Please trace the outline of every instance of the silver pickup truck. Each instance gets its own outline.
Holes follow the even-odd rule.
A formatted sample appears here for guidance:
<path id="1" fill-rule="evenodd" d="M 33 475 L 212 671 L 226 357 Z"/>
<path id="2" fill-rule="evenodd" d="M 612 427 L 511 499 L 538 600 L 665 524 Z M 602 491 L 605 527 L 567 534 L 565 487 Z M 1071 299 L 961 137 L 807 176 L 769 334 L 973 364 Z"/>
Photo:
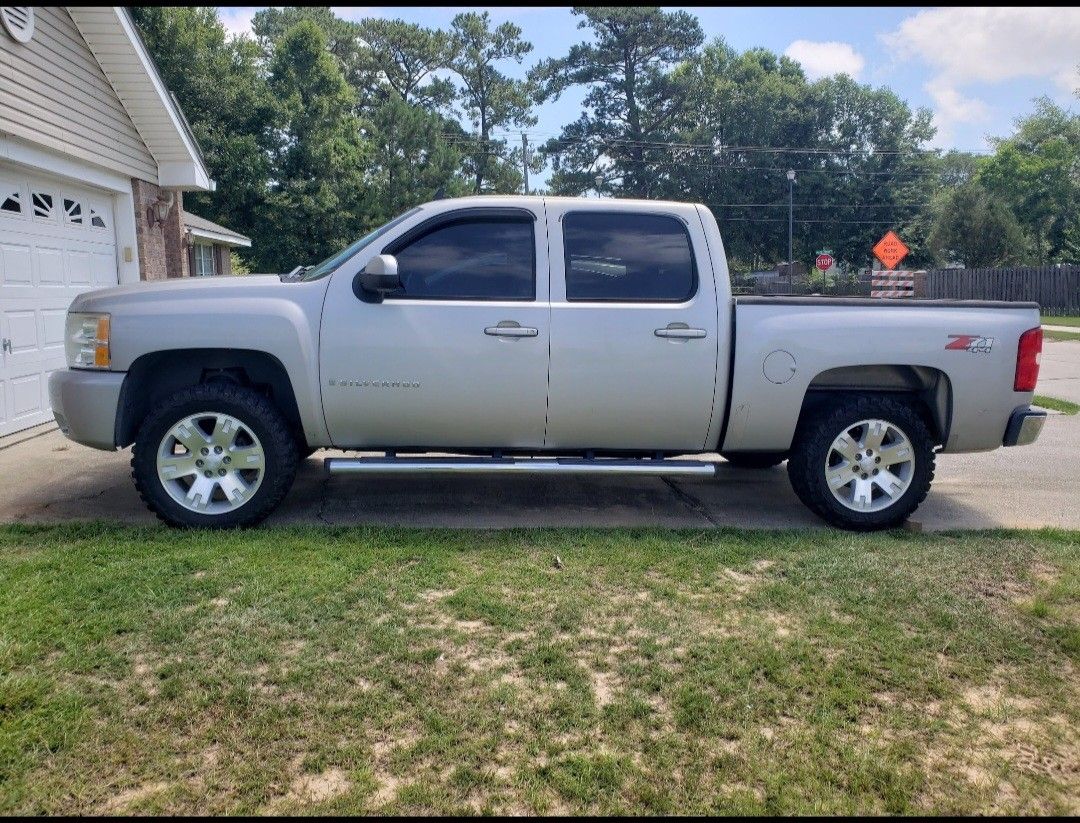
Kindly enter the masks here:
<path id="1" fill-rule="evenodd" d="M 718 222 L 704 206 L 669 202 L 521 197 L 442 199 L 410 210 L 318 265 L 283 276 L 231 276 L 146 283 L 81 294 L 71 306 L 66 329 L 69 368 L 50 375 L 51 403 L 62 431 L 74 441 L 107 451 L 132 445 L 133 479 L 145 502 L 163 521 L 178 526 L 229 527 L 255 524 L 286 496 L 300 460 L 323 446 L 382 454 L 326 459 L 329 473 L 513 473 L 714 475 L 718 463 L 689 456 L 717 452 L 736 467 L 763 468 L 786 462 L 799 499 L 830 524 L 860 530 L 897 526 L 916 509 L 929 491 L 937 452 L 967 452 L 1031 443 L 1041 430 L 1045 414 L 1031 408 L 1042 341 L 1037 304 L 1019 303 L 732 296 Z"/>

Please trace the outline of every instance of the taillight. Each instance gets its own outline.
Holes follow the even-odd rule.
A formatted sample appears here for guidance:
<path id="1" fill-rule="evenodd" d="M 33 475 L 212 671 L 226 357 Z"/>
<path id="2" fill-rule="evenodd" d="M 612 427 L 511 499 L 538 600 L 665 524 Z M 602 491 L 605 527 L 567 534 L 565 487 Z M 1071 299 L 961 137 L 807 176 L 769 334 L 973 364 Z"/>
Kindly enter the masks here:
<path id="1" fill-rule="evenodd" d="M 1021 392 L 1035 391 L 1039 371 L 1043 337 L 1042 327 L 1037 327 L 1024 332 L 1020 337 L 1018 345 L 1014 385 L 1014 391 Z"/>

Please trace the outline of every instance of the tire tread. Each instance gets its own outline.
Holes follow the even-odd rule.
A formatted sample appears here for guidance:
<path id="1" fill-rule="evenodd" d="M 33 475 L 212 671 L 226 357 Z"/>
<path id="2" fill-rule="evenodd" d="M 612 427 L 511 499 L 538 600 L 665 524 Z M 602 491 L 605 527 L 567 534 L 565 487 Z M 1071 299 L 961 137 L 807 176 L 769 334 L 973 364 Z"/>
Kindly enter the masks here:
<path id="1" fill-rule="evenodd" d="M 149 484 L 157 482 L 156 465 L 142 459 L 146 451 L 155 456 L 158 443 L 147 442 L 147 435 L 164 423 L 174 423 L 177 418 L 176 408 L 191 403 L 204 403 L 212 411 L 213 404 L 223 402 L 244 407 L 245 423 L 257 419 L 268 435 L 269 443 L 263 443 L 265 459 L 262 484 L 252 501 L 236 512 L 215 516 L 215 520 L 202 521 L 199 525 L 208 528 L 235 528 L 255 525 L 265 519 L 287 494 L 293 483 L 299 459 L 296 439 L 280 411 L 263 395 L 247 387 L 221 382 L 200 384 L 179 390 L 167 398 L 142 421 L 132 450 L 131 475 L 136 489 L 145 505 L 161 522 L 174 527 L 190 527 L 194 524 L 180 520 L 159 505 Z"/>
<path id="2" fill-rule="evenodd" d="M 864 531 L 898 527 L 916 510 L 928 494 L 934 477 L 935 461 L 932 436 L 926 422 L 910 402 L 881 395 L 850 398 L 820 410 L 799 423 L 788 467 L 789 480 L 796 494 L 803 503 L 826 522 L 841 528 Z M 838 511 L 839 507 L 824 480 L 818 457 L 822 461 L 833 440 L 844 426 L 868 418 L 884 419 L 899 425 L 909 437 L 916 452 L 916 468 L 912 486 L 896 505 L 879 512 Z"/>

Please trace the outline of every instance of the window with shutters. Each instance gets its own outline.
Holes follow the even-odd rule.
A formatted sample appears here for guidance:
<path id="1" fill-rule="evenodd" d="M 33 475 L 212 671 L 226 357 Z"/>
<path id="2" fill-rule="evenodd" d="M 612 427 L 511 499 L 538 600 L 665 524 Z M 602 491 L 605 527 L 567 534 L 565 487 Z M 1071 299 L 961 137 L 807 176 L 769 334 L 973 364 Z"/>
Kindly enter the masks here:
<path id="1" fill-rule="evenodd" d="M 202 243 L 196 243 L 193 247 L 193 252 L 196 276 L 211 276 L 216 274 L 214 247 L 210 244 Z"/>

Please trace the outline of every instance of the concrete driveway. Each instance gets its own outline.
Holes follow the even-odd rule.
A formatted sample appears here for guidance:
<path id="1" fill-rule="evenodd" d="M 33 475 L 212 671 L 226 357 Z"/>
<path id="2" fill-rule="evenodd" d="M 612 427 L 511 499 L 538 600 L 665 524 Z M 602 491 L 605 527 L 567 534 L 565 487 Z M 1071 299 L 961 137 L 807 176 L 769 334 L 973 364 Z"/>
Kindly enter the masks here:
<path id="1" fill-rule="evenodd" d="M 739 470 L 724 464 L 717 479 L 522 477 L 387 478 L 325 477 L 321 458 L 338 452 L 321 452 L 306 461 L 289 496 L 268 522 L 274 524 L 376 524 L 477 527 L 554 526 L 824 527 L 797 501 L 783 467 L 761 471 Z M 940 456 L 932 491 L 913 519 L 927 529 L 1053 526 L 1080 530 L 1080 416 L 1054 415 L 1049 418 L 1039 441 L 1032 446 L 977 454 Z M 105 453 L 78 446 L 49 428 L 10 438 L 0 446 L 0 522 L 52 522 L 104 519 L 133 523 L 156 523 L 139 499 L 129 478 L 129 452 Z M 1080 342 L 1046 343 L 1038 392 L 1080 402 Z"/>

